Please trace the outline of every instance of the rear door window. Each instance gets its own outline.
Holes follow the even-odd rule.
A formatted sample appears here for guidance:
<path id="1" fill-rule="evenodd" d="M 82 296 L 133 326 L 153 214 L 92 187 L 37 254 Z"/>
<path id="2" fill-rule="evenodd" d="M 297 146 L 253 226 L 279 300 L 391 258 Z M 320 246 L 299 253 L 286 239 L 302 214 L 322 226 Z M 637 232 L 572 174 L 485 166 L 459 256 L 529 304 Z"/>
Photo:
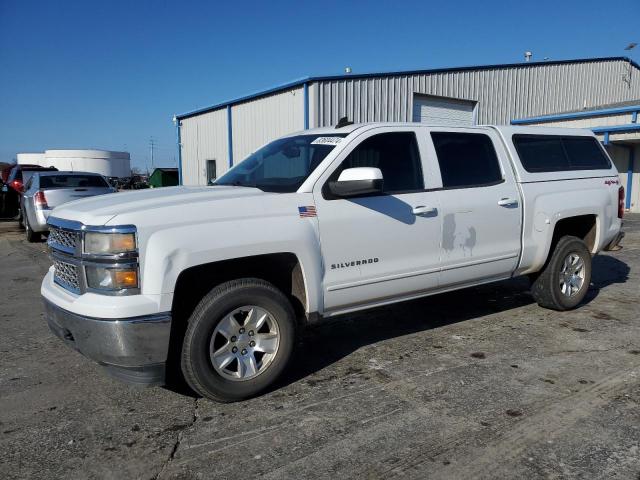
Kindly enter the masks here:
<path id="1" fill-rule="evenodd" d="M 612 166 L 596 138 L 581 136 L 562 136 L 518 134 L 513 136 L 513 141 L 523 166 L 526 171 L 533 173 L 577 170 L 608 169 Z"/>
<path id="2" fill-rule="evenodd" d="M 439 164 L 444 188 L 464 188 L 493 185 L 503 181 L 502 174 L 496 152 L 490 137 L 484 134 L 452 132 L 432 132 L 431 135 Z"/>

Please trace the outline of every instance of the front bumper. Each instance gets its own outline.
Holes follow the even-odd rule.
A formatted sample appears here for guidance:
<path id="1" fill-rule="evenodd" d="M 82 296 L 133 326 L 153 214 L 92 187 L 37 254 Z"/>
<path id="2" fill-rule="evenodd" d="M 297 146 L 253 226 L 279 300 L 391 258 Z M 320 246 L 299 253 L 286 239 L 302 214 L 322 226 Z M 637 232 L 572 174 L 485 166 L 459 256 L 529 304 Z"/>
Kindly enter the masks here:
<path id="1" fill-rule="evenodd" d="M 109 374 L 125 382 L 143 385 L 159 385 L 165 383 L 165 367 L 169 345 L 171 322 L 171 312 L 128 318 L 96 318 L 79 315 L 63 309 L 43 297 L 45 314 L 48 324 L 53 333 L 69 346 L 91 359 L 106 367 Z"/>

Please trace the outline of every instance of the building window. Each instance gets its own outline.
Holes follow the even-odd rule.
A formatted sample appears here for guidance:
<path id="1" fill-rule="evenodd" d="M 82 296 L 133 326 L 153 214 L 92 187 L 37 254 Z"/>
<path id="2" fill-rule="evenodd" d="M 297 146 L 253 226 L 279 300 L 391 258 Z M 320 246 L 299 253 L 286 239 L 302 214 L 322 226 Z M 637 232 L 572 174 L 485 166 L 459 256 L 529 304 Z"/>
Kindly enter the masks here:
<path id="1" fill-rule="evenodd" d="M 206 160 L 206 166 L 207 184 L 209 185 L 213 184 L 217 177 L 217 175 L 216 160 Z"/>
<path id="2" fill-rule="evenodd" d="M 393 133 L 384 133 L 372 136 L 366 139 L 355 148 L 332 175 L 332 180 L 336 180 L 344 169 L 359 167 L 372 167 L 381 169 L 383 177 L 383 187 L 385 193 L 406 192 L 424 189 L 424 183 L 419 152 L 415 134 L 411 132 L 395 132 Z"/>
<path id="3" fill-rule="evenodd" d="M 458 188 L 490 185 L 500 183 L 503 179 L 500 167 L 492 141 L 487 135 L 482 134 L 439 132 L 432 132 L 432 137 L 439 164 L 444 188 Z"/>

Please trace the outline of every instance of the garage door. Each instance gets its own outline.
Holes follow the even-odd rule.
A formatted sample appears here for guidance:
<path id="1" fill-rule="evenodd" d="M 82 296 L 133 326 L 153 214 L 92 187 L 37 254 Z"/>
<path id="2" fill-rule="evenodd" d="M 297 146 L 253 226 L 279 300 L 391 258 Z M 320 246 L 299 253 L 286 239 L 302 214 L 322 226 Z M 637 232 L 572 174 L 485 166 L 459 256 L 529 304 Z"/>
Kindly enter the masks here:
<path id="1" fill-rule="evenodd" d="M 413 112 L 413 121 L 439 125 L 457 125 L 466 126 L 475 124 L 475 117 L 474 113 L 477 102 L 440 97 L 419 95 L 414 95 Z"/>

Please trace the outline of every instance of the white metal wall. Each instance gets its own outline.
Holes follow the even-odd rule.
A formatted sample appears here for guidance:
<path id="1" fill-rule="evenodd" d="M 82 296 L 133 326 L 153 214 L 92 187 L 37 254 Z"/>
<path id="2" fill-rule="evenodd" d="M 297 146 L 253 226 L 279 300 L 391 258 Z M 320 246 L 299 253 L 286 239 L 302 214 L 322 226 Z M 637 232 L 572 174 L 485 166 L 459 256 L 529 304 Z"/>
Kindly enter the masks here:
<path id="1" fill-rule="evenodd" d="M 206 160 L 216 160 L 217 174 L 219 176 L 228 170 L 227 110 L 224 108 L 181 120 L 182 173 L 184 185 L 206 185 Z"/>
<path id="2" fill-rule="evenodd" d="M 339 118 L 346 116 L 355 122 L 388 121 L 411 121 L 413 98 L 414 93 L 478 101 L 478 124 L 507 124 L 513 119 L 576 110 L 640 98 L 640 75 L 637 69 L 632 68 L 630 85 L 623 80 L 623 75 L 628 73 L 629 62 L 620 60 L 560 64 L 538 65 L 456 71 L 392 76 L 388 77 L 348 78 L 319 82 L 318 86 L 315 123 L 321 127 L 336 124 Z"/>
<path id="3" fill-rule="evenodd" d="M 304 128 L 304 107 L 303 88 L 299 87 L 252 101 L 232 106 L 233 144 L 233 155 L 234 163 L 239 162 L 262 145 L 281 136 Z"/>

